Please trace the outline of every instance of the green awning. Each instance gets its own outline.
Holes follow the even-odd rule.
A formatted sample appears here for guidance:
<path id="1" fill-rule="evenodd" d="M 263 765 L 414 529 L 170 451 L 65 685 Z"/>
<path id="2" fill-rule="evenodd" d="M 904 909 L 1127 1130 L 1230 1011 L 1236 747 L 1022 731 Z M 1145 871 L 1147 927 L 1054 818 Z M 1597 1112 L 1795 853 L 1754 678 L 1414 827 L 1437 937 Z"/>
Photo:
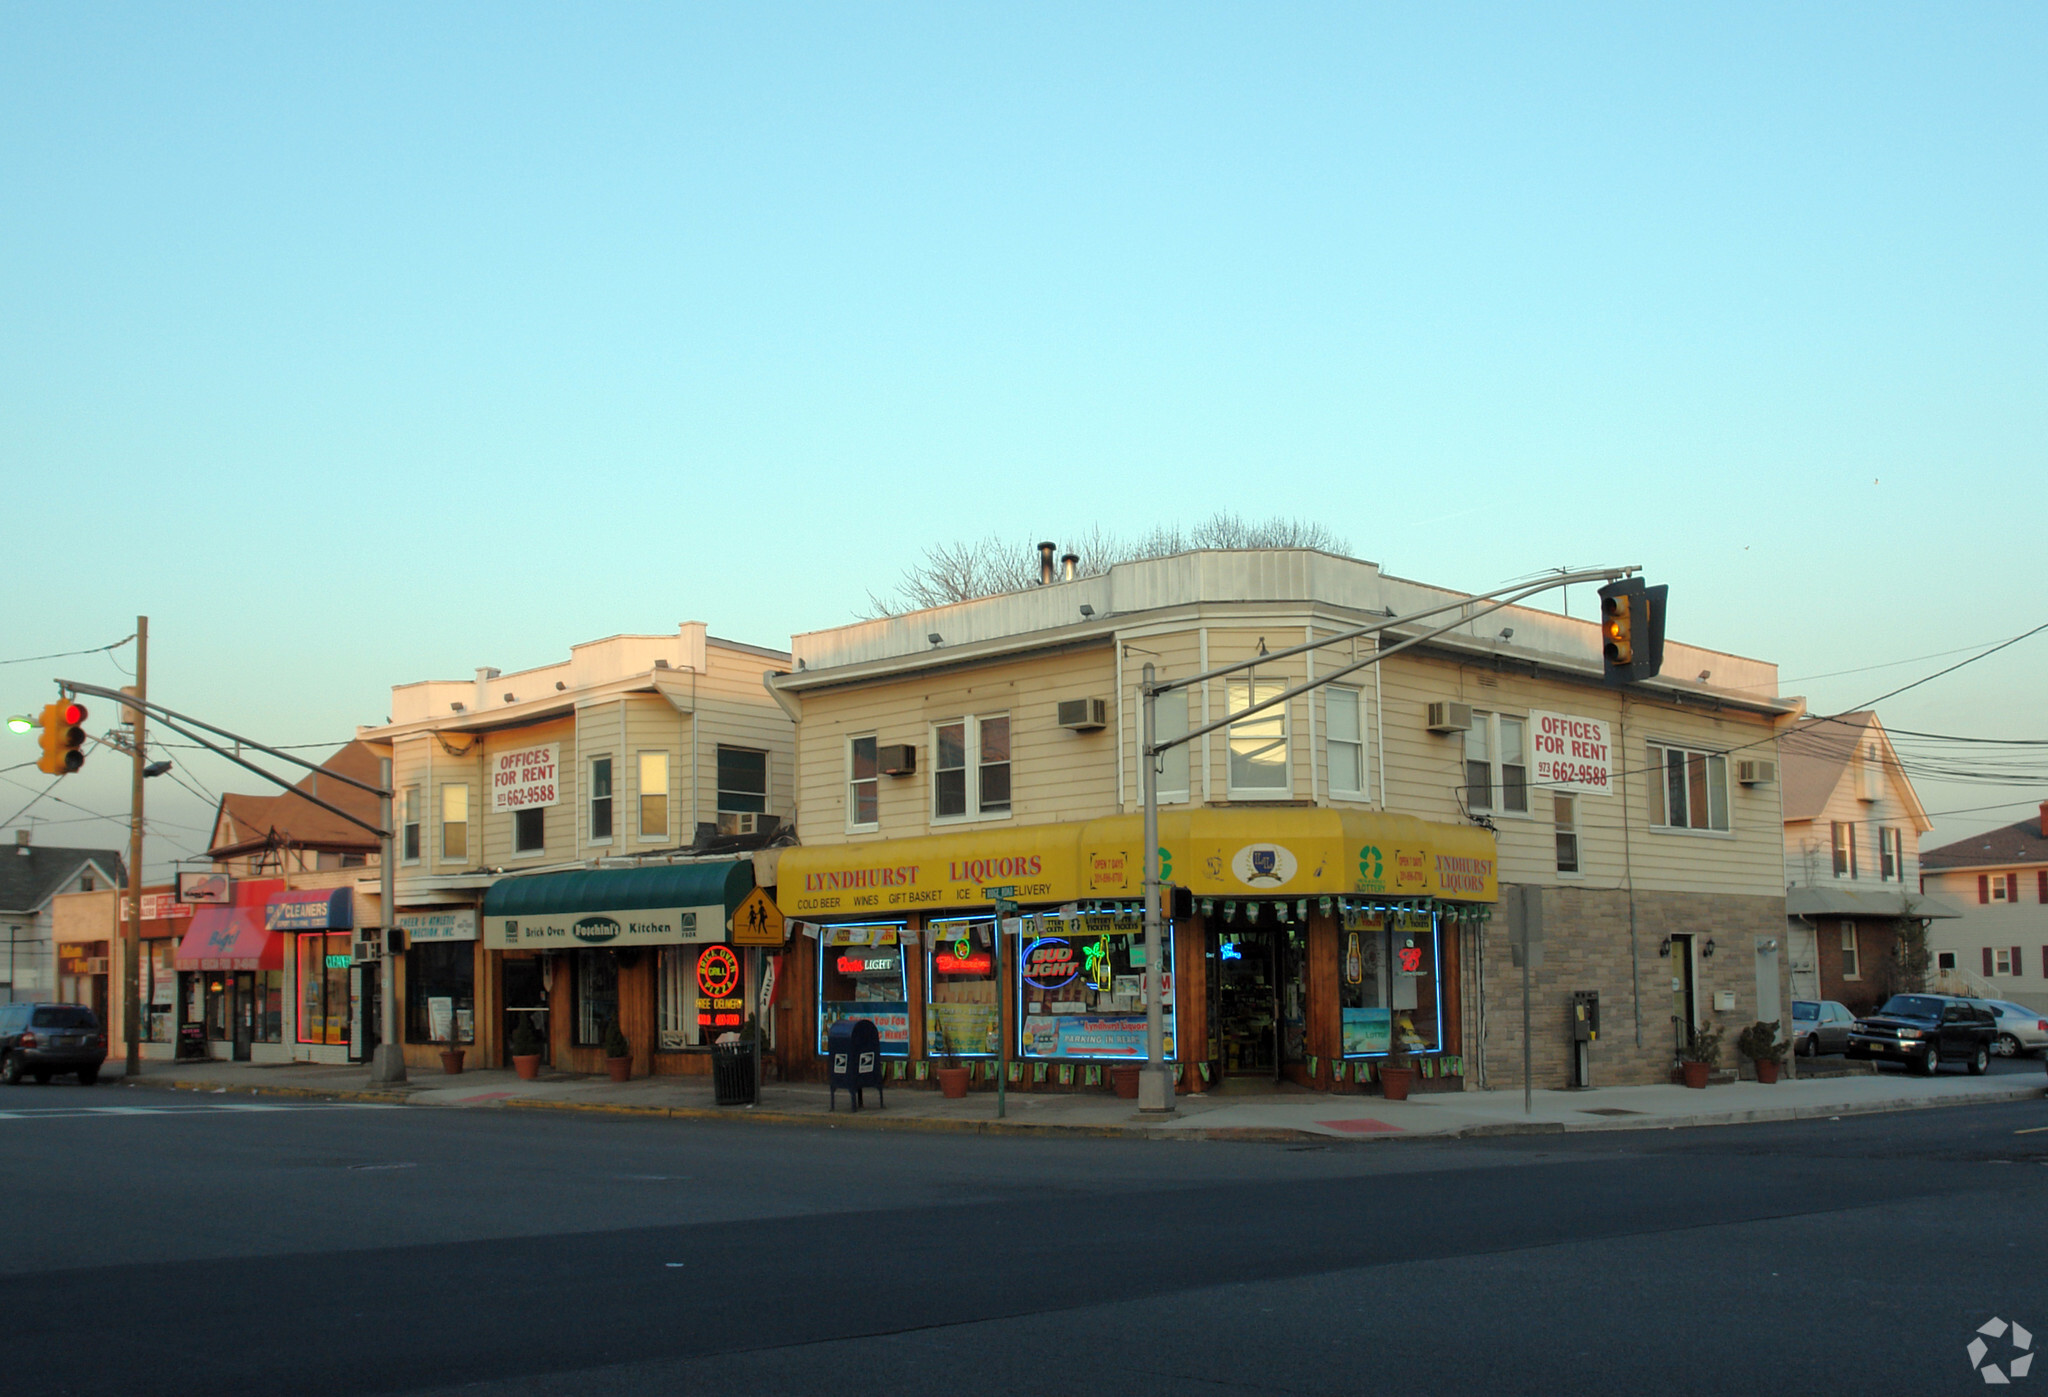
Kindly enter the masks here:
<path id="1" fill-rule="evenodd" d="M 725 941 L 733 912 L 755 886 L 751 859 L 580 871 L 503 878 L 486 891 L 482 908 L 486 946 L 499 949 L 556 948 L 579 946 L 671 944 Z"/>

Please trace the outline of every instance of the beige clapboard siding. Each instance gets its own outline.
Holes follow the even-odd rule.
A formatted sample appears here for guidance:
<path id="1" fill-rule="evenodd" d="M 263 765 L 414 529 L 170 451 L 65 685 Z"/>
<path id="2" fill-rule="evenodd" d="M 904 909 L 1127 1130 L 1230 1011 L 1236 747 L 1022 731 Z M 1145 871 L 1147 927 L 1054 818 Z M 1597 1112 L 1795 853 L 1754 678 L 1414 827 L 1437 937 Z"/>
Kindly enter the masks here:
<path id="1" fill-rule="evenodd" d="M 540 851 L 522 854 L 513 852 L 514 814 L 491 812 L 490 774 L 496 754 L 552 744 L 557 747 L 557 773 L 566 776 L 575 766 L 575 723 L 573 717 L 484 736 L 479 750 L 464 760 L 475 783 L 471 813 L 471 837 L 474 842 L 470 862 L 489 866 L 520 867 L 562 859 L 575 847 L 576 835 L 569 786 L 564 779 L 556 804 L 545 809 L 543 820 L 545 847 Z"/>
<path id="2" fill-rule="evenodd" d="M 1818 816 L 1810 822 L 1788 823 L 1785 827 L 1786 876 L 1789 882 L 1816 883 L 1833 881 L 1833 822 L 1854 823 L 1857 848 L 1857 884 L 1917 887 L 1919 833 L 1896 785 L 1896 768 L 1886 762 L 1878 801 L 1865 801 L 1860 798 L 1863 780 L 1860 757 L 1851 756 Z M 1881 862 L 1877 830 L 1883 826 L 1900 830 L 1902 849 L 1902 876 L 1888 883 L 1880 878 Z M 1870 732 L 1857 744 L 1859 751 L 1883 740 Z M 1853 735 L 1854 729 L 1840 728 L 1845 742 Z"/>
<path id="3" fill-rule="evenodd" d="M 1437 820 L 1462 822 L 1462 737 L 1433 734 L 1426 729 L 1426 705 L 1439 699 L 1468 703 L 1475 709 L 1523 717 L 1534 708 L 1600 719 L 1617 726 L 1617 771 L 1624 771 L 1631 824 L 1626 862 L 1637 886 L 1675 891 L 1782 893 L 1782 870 L 1766 852 L 1766 845 L 1783 846 L 1777 787 L 1744 788 L 1730 779 L 1731 830 L 1727 835 L 1652 831 L 1649 820 L 1648 743 L 1652 737 L 1717 750 L 1764 740 L 1772 729 L 1761 715 L 1680 710 L 1595 686 L 1475 668 L 1440 659 L 1396 655 L 1386 662 L 1382 677 L 1389 809 Z M 1502 881 L 1555 881 L 1555 842 L 1549 802 L 1542 790 L 1532 790 L 1530 819 L 1496 814 Z M 1579 801 L 1583 884 L 1590 887 L 1617 887 L 1626 879 L 1620 793 L 1609 797 L 1582 796 Z M 1748 750 L 1768 756 L 1769 742 Z"/>
<path id="4" fill-rule="evenodd" d="M 1061 654 L 998 662 L 945 674 L 920 676 L 805 694 L 797 770 L 799 833 L 805 843 L 837 843 L 853 838 L 902 838 L 930 831 L 931 724 L 958 716 L 1009 713 L 1011 720 L 1012 810 L 1008 821 L 1031 823 L 1083 819 L 1116 812 L 1114 729 L 1082 735 L 1057 727 L 1057 703 L 1065 698 L 1098 697 L 1112 701 L 1115 692 L 1114 651 L 1107 645 Z M 850 737 L 873 732 L 883 746 L 909 742 L 919 751 L 915 777 L 881 779 L 878 786 L 879 830 L 870 836 L 847 832 L 847 744 Z M 974 827 L 945 822 L 939 828 Z"/>
<path id="5" fill-rule="evenodd" d="M 627 697 L 626 722 L 626 746 L 623 779 L 615 772 L 615 784 L 626 804 L 615 813 L 616 848 L 655 848 L 689 841 L 694 833 L 690 821 L 692 715 L 680 712 L 660 694 L 634 694 Z M 640 828 L 640 760 L 643 753 L 660 752 L 668 754 L 667 822 L 665 828 L 651 833 Z"/>

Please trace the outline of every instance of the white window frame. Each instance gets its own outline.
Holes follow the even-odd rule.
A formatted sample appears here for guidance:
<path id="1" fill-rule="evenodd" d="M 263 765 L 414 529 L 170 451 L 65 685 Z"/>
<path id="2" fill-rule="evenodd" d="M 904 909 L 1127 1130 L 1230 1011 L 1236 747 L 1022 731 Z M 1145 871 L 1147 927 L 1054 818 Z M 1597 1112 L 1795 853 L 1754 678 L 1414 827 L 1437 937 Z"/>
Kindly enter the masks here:
<path id="1" fill-rule="evenodd" d="M 1879 881 L 1903 882 L 1904 873 L 1902 832 L 1897 826 L 1879 826 Z"/>
<path id="2" fill-rule="evenodd" d="M 2009 977 L 2015 974 L 2012 947 L 1993 947 L 1993 974 Z"/>
<path id="3" fill-rule="evenodd" d="M 634 790 L 635 837 L 638 843 L 664 843 L 670 839 L 670 830 L 674 828 L 673 762 L 671 753 L 666 749 L 640 749 L 635 753 Z M 645 826 L 645 803 L 649 793 L 646 787 L 647 762 L 652 758 L 660 758 L 661 764 L 664 824 L 660 830 L 650 833 Z"/>
<path id="4" fill-rule="evenodd" d="M 1473 729 L 1468 729 L 1462 740 L 1459 789 L 1470 813 L 1519 819 L 1535 819 L 1530 800 L 1532 787 L 1530 753 L 1530 728 L 1527 714 L 1474 711 L 1472 715 Z M 1483 806 L 1472 803 L 1469 764 L 1474 760 L 1469 754 L 1472 731 L 1476 729 L 1483 733 L 1489 769 L 1488 801 Z M 1504 762 L 1501 726 L 1502 719 L 1519 726 L 1519 763 Z M 1523 774 L 1520 785 L 1522 802 L 1521 809 L 1505 809 L 1507 793 L 1505 770 L 1509 766 L 1518 766 Z"/>
<path id="5" fill-rule="evenodd" d="M 875 731 L 848 735 L 845 750 L 846 774 L 846 830 L 851 833 L 874 832 L 880 828 L 879 814 L 880 802 L 879 735 Z M 855 745 L 862 742 L 872 743 L 875 754 L 873 775 L 868 778 L 857 778 L 855 764 Z M 858 788 L 864 785 L 873 787 L 875 820 L 863 821 L 856 818 L 859 802 Z"/>
<path id="6" fill-rule="evenodd" d="M 1859 875 L 1857 851 L 1856 821 L 1831 821 L 1832 858 L 1831 867 L 1833 876 L 1838 879 L 1856 880 Z"/>
<path id="7" fill-rule="evenodd" d="M 1727 839 L 1734 837 L 1732 796 L 1729 781 L 1729 761 L 1726 751 L 1690 746 L 1682 742 L 1651 739 L 1646 744 L 1647 753 L 1653 754 L 1645 763 L 1656 775 L 1649 788 L 1656 802 L 1651 827 L 1654 833 Z M 1717 763 L 1719 772 L 1718 784 L 1722 799 L 1721 808 L 1727 819 L 1727 829 L 1711 826 L 1712 790 L 1709 790 L 1709 823 L 1705 825 L 1676 825 L 1669 823 L 1668 759 L 1673 751 L 1687 758 L 1699 757 L 1706 763 L 1709 782 L 1713 781 Z"/>
<path id="8" fill-rule="evenodd" d="M 402 788 L 400 807 L 402 816 L 397 849 L 402 864 L 416 865 L 424 861 L 424 844 L 421 815 L 421 788 L 416 782 Z M 413 852 L 408 856 L 406 852 L 409 842 Z"/>
<path id="9" fill-rule="evenodd" d="M 540 818 L 541 840 L 538 846 L 523 848 L 518 844 L 518 827 L 520 817 L 526 810 L 515 810 L 510 812 L 512 829 L 511 833 L 512 857 L 525 858 L 545 854 L 547 845 L 546 814 L 546 807 L 530 807 Z"/>
<path id="10" fill-rule="evenodd" d="M 2010 895 L 2013 886 L 2007 882 L 2007 875 L 1996 873 L 1988 875 L 1988 904 L 2011 904 L 2017 900 Z"/>
<path id="11" fill-rule="evenodd" d="M 1842 977 L 1845 981 L 1860 980 L 1860 956 L 1857 945 L 1856 923 L 1851 920 L 1843 920 L 1840 924 L 1841 947 L 1844 967 Z"/>
<path id="12" fill-rule="evenodd" d="M 1366 721 L 1363 687 L 1334 684 L 1324 686 L 1325 706 L 1323 732 L 1330 798 L 1360 801 L 1368 800 L 1371 780 L 1366 751 Z M 1339 784 L 1340 749 L 1354 749 L 1356 784 Z M 1351 738 L 1339 738 L 1335 733 L 1336 723 L 1332 721 L 1332 713 L 1349 714 L 1353 724 Z"/>
<path id="13" fill-rule="evenodd" d="M 1191 744 L 1184 742 L 1160 754 L 1157 793 L 1160 804 L 1188 803 L 1191 799 L 1192 783 Z M 1189 729 L 1189 689 L 1182 688 L 1158 695 L 1155 701 L 1156 741 L 1185 736 Z M 1140 716 L 1136 738 L 1142 743 L 1142 716 L 1143 694 L 1139 691 L 1136 697 L 1136 710 Z M 1138 797 L 1142 800 L 1142 767 L 1140 767 Z"/>
<path id="14" fill-rule="evenodd" d="M 928 731 L 931 771 L 927 786 L 931 823 L 937 826 L 1011 818 L 1015 803 L 1015 754 L 1016 726 L 1009 711 L 961 715 L 932 722 Z M 964 809 L 962 813 L 939 815 L 939 731 L 955 725 L 963 727 L 963 766 Z M 996 765 L 1008 767 L 1010 797 L 999 807 L 984 810 L 982 806 L 982 778 L 985 768 Z M 983 725 L 996 720 L 1008 722 L 1009 754 L 1000 764 L 983 761 Z"/>
<path id="15" fill-rule="evenodd" d="M 1579 812 L 1579 796 L 1575 793 L 1552 792 L 1553 827 L 1557 843 L 1555 872 L 1557 877 L 1568 880 L 1584 878 L 1585 874 L 1585 853 L 1581 825 L 1577 818 Z M 1566 838 L 1571 841 L 1571 867 L 1566 869 L 1563 842 Z"/>
<path id="16" fill-rule="evenodd" d="M 1234 722 L 1225 729 L 1226 794 L 1232 800 L 1285 800 L 1293 797 L 1293 782 L 1291 712 L 1293 704 L 1289 702 L 1262 711 L 1239 723 Z M 1284 779 L 1278 786 L 1239 786 L 1235 780 L 1237 764 L 1235 748 L 1239 742 L 1259 742 L 1259 735 L 1239 737 L 1239 726 L 1259 726 L 1279 722 L 1280 732 L 1279 743 L 1284 754 L 1280 768 Z M 1285 691 L 1288 686 L 1287 680 L 1276 678 L 1247 678 L 1225 680 L 1226 717 Z M 1269 750 L 1272 744 L 1268 741 L 1256 751 Z"/>
<path id="17" fill-rule="evenodd" d="M 584 805 L 584 819 L 587 845 L 608 846 L 617 838 L 619 769 L 611 753 L 601 752 L 589 756 L 585 763 L 586 795 Z M 601 800 L 607 805 L 608 831 L 604 836 L 596 836 L 594 816 L 597 804 Z M 597 795 L 596 768 L 599 763 L 604 763 L 608 769 L 605 795 Z"/>
<path id="18" fill-rule="evenodd" d="M 438 831 L 439 837 L 436 844 L 437 862 L 466 864 L 471 861 L 475 822 L 472 817 L 469 785 L 465 782 L 444 782 L 440 787 Z M 447 831 L 451 822 L 462 826 L 464 837 L 463 853 L 452 856 L 448 851 Z M 458 821 L 449 821 L 449 797 L 460 791 L 463 818 Z"/>
<path id="19" fill-rule="evenodd" d="M 715 809 L 718 814 L 752 814 L 767 815 L 772 794 L 772 757 L 767 749 L 747 748 L 734 743 L 716 743 L 714 750 Z M 729 793 L 719 776 L 718 754 L 729 751 L 757 755 L 761 758 L 762 787 L 758 795 L 761 803 L 759 811 L 728 809 L 726 802 Z M 756 793 L 733 790 L 729 794 L 748 799 L 753 799 Z"/>

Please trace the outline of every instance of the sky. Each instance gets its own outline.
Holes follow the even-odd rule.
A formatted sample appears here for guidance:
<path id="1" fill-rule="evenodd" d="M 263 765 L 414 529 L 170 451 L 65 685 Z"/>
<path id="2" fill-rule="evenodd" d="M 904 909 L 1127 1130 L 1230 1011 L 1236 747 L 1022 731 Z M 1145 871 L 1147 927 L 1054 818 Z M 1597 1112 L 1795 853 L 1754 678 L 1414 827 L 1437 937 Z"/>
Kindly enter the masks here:
<path id="1" fill-rule="evenodd" d="M 0 0 L 0 456 L 16 495 L 0 662 L 112 643 L 150 615 L 152 696 L 271 743 L 337 742 L 387 714 L 390 684 L 556 661 L 577 641 L 704 620 L 715 634 L 768 645 L 855 618 L 928 544 L 1192 524 L 1218 510 L 1319 520 L 1388 572 L 1478 592 L 1547 568 L 1638 564 L 1670 588 L 1673 638 L 1772 660 L 1818 713 L 1843 710 L 2041 624 L 2048 426 L 2048 10 L 2040 6 L 700 5 L 61 6 Z M 2046 633 L 1880 706 L 1895 728 L 2040 740 Z M 46 842 L 122 843 L 126 766 L 104 753 L 35 810 Z M 2034 785 L 1921 781 L 1937 843 L 2019 818 L 2048 794 L 2047 758 Z M 152 863 L 203 847 L 211 793 L 253 782 L 195 753 L 189 790 L 152 782 Z M 125 651 L 0 667 L 0 708 L 35 709 L 56 677 L 119 682 Z M 1 816 L 44 786 L 33 769 L 0 773 Z"/>

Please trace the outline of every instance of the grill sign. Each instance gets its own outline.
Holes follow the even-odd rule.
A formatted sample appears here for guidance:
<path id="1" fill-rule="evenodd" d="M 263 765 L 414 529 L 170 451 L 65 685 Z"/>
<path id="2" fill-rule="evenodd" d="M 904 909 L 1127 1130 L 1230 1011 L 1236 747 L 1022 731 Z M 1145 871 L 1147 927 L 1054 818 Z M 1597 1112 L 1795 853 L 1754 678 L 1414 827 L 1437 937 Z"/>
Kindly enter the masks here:
<path id="1" fill-rule="evenodd" d="M 700 955 L 697 968 L 698 985 L 703 995 L 713 999 L 723 999 L 734 995 L 740 983 L 741 969 L 739 959 L 734 951 L 723 945 L 708 946 Z"/>

